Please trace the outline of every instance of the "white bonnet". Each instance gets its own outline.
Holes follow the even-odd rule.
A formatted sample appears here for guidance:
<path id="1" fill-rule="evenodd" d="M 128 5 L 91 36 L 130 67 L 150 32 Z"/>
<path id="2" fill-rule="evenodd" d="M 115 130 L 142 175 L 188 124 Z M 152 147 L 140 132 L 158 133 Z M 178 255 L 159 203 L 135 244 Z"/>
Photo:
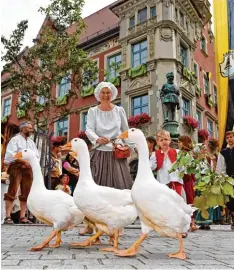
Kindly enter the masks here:
<path id="1" fill-rule="evenodd" d="M 116 97 L 118 95 L 118 91 L 116 87 L 111 83 L 110 82 L 106 82 L 102 81 L 104 82 L 100 82 L 97 86 L 94 91 L 94 94 L 97 100 L 100 101 L 100 93 L 102 89 L 106 87 L 110 89 L 112 93 L 111 101 L 113 101 Z"/>

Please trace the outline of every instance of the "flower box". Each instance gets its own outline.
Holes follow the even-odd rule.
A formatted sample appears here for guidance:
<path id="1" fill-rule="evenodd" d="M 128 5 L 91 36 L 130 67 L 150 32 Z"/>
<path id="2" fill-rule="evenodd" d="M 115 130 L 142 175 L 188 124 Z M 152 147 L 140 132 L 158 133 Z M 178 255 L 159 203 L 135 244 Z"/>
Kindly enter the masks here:
<path id="1" fill-rule="evenodd" d="M 17 112 L 17 118 L 21 118 L 25 117 L 26 113 L 26 111 L 22 109 L 18 109 Z"/>
<path id="2" fill-rule="evenodd" d="M 88 86 L 85 86 L 82 88 L 81 95 L 83 97 L 89 96 L 94 94 L 94 89 L 96 88 L 92 85 Z"/>
<path id="3" fill-rule="evenodd" d="M 197 120 L 191 116 L 184 116 L 183 119 L 184 125 L 192 129 L 192 130 L 196 130 L 194 129 L 198 128 L 199 124 Z"/>
<path id="4" fill-rule="evenodd" d="M 143 125 L 143 124 L 150 123 L 151 121 L 151 117 L 146 113 L 142 113 L 141 115 L 131 116 L 128 120 L 129 127 L 139 127 Z"/>
<path id="5" fill-rule="evenodd" d="M 202 90 L 197 84 L 196 86 L 196 95 L 199 97 L 201 97 Z"/>
<path id="6" fill-rule="evenodd" d="M 7 116 L 2 116 L 1 121 L 1 123 L 6 123 L 8 120 L 8 116 L 6 115 Z"/>
<path id="7" fill-rule="evenodd" d="M 113 77 L 107 80 L 107 81 L 111 83 L 115 86 L 117 87 L 120 86 L 120 78 L 118 75 L 117 77 Z"/>
<path id="8" fill-rule="evenodd" d="M 211 94 L 205 94 L 206 102 L 207 104 L 210 108 L 215 107 L 215 102 L 212 98 Z"/>
<path id="9" fill-rule="evenodd" d="M 56 98 L 56 106 L 59 106 L 66 105 L 68 101 L 68 99 L 67 95 L 63 95 L 65 96 L 60 96 Z"/>
<path id="10" fill-rule="evenodd" d="M 199 129 L 198 132 L 198 137 L 204 138 L 203 139 L 204 141 L 208 139 L 209 135 L 208 131 L 204 129 Z"/>
<path id="11" fill-rule="evenodd" d="M 144 75 L 147 73 L 147 66 L 146 64 L 143 64 L 139 65 L 130 69 L 129 68 L 128 75 L 131 78 L 133 78 Z"/>
<path id="12" fill-rule="evenodd" d="M 197 81 L 195 75 L 193 74 L 195 73 L 189 70 L 185 67 L 183 67 L 183 76 L 190 82 L 194 85 L 195 85 Z"/>

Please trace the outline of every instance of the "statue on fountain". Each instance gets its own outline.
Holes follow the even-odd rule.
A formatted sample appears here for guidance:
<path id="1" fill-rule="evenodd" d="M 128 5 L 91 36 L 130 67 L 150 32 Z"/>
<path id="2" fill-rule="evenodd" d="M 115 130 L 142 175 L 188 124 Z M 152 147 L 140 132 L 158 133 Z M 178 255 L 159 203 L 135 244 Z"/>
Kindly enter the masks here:
<path id="1" fill-rule="evenodd" d="M 164 121 L 175 121 L 175 111 L 180 109 L 180 103 L 179 99 L 180 93 L 179 88 L 175 85 L 174 84 L 174 76 L 173 72 L 166 73 L 167 83 L 163 85 L 161 90 L 160 92 L 160 96 L 162 103 L 163 109 Z"/>

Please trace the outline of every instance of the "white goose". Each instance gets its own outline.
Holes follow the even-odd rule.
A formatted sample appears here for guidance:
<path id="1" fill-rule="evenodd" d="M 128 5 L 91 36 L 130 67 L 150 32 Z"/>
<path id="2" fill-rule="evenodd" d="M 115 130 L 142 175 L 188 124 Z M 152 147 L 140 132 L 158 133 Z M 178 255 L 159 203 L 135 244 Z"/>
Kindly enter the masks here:
<path id="1" fill-rule="evenodd" d="M 191 216 L 193 211 L 191 207 L 187 205 L 181 197 L 173 190 L 168 188 L 167 186 L 156 181 L 151 170 L 149 159 L 149 153 L 145 137 L 141 130 L 133 128 L 120 134 L 119 138 L 124 139 L 128 139 L 136 143 L 139 155 L 139 162 L 137 175 L 131 191 L 133 201 L 136 205 L 141 223 L 141 227 L 142 233 L 139 239 L 129 248 L 125 250 L 118 251 L 118 256 L 132 256 L 136 255 L 139 246 L 144 240 L 150 231 L 154 230 L 163 235 L 174 238 L 178 238 L 180 246 L 179 251 L 167 256 L 182 259 L 186 258 L 183 247 L 182 234 L 189 230 L 191 221 Z"/>
<path id="2" fill-rule="evenodd" d="M 73 243 L 72 246 L 86 246 L 91 245 L 94 240 L 104 233 L 114 236 L 114 247 L 102 249 L 104 251 L 117 251 L 118 247 L 118 240 L 119 232 L 126 226 L 133 223 L 137 217 L 137 211 L 133 203 L 130 190 L 120 190 L 108 187 L 97 185 L 94 181 L 91 173 L 89 152 L 86 144 L 82 139 L 74 138 L 71 142 L 62 147 L 65 150 L 71 150 L 77 152 L 77 156 L 80 167 L 80 171 L 79 180 L 77 184 L 73 195 L 75 203 L 84 214 L 87 222 L 98 230 L 96 234 L 85 241 L 81 243 Z"/>
<path id="3" fill-rule="evenodd" d="M 83 221 L 84 217 L 83 213 L 78 209 L 74 202 L 73 197 L 64 192 L 60 190 L 47 190 L 44 184 L 44 180 L 42 174 L 40 165 L 38 160 L 34 152 L 29 149 L 24 149 L 23 151 L 18 153 L 14 155 L 15 159 L 22 158 L 30 162 L 33 174 L 33 181 L 32 185 L 27 201 L 27 206 L 30 211 L 37 219 L 46 224 L 52 225 L 54 229 L 50 236 L 46 239 L 39 245 L 31 248 L 30 251 L 39 251 L 46 247 L 52 239 L 56 236 L 56 243 L 48 247 L 59 247 L 61 242 L 61 230 L 67 230 L 79 224 Z"/>

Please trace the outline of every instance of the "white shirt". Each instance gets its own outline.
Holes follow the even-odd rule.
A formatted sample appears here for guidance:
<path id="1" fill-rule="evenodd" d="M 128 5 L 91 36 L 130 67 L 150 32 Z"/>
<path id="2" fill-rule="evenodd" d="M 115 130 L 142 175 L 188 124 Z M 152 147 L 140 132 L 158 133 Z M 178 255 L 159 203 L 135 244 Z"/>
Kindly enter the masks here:
<path id="1" fill-rule="evenodd" d="M 219 173 L 227 174 L 226 169 L 226 163 L 224 157 L 221 153 L 219 153 L 216 167 L 216 172 Z"/>
<path id="2" fill-rule="evenodd" d="M 8 144 L 6 149 L 6 153 L 4 159 L 4 163 L 7 164 L 8 164 L 15 160 L 13 157 L 13 155 L 25 149 L 29 149 L 35 152 L 35 153 L 39 161 L 40 159 L 39 153 L 35 144 L 33 140 L 30 138 L 25 139 L 20 133 L 19 133 L 10 140 Z"/>
<path id="3" fill-rule="evenodd" d="M 98 106 L 89 109 L 87 117 L 86 134 L 89 139 L 94 146 L 95 147 L 99 145 L 96 142 L 99 137 L 106 137 L 110 139 L 110 140 L 116 138 L 123 132 L 129 129 L 127 120 L 125 112 L 123 108 L 115 105 L 111 111 L 103 111 L 98 108 Z M 106 151 L 112 151 L 113 147 L 112 143 L 108 143 L 97 148 L 97 150 Z M 127 140 L 125 141 L 128 145 L 133 148 L 134 144 Z M 122 143 L 122 140 L 117 140 L 116 143 Z"/>
<path id="4" fill-rule="evenodd" d="M 168 172 L 171 168 L 173 163 L 170 160 L 168 156 L 169 155 L 165 155 L 163 164 L 162 168 L 157 171 L 157 179 L 160 183 L 164 184 L 168 184 L 173 181 L 174 182 L 178 182 L 182 184 L 183 184 L 183 179 L 179 178 L 178 173 L 177 171 L 173 172 L 169 174 Z M 150 158 L 150 160 L 151 170 L 155 170 L 157 167 L 157 162 L 155 152 L 153 152 Z M 179 150 L 175 149 L 178 154 Z"/>

